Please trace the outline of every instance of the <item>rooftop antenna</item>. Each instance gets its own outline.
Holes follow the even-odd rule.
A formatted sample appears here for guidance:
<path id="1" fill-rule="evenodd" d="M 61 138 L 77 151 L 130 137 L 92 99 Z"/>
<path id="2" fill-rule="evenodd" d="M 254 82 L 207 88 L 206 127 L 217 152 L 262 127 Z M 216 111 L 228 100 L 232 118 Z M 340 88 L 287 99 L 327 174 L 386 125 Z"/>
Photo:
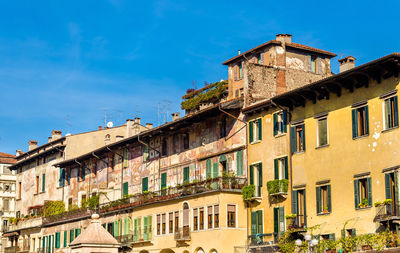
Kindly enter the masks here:
<path id="1" fill-rule="evenodd" d="M 104 126 L 103 124 L 104 128 L 107 124 L 107 114 L 108 108 L 104 108 L 100 110 L 104 111 Z"/>

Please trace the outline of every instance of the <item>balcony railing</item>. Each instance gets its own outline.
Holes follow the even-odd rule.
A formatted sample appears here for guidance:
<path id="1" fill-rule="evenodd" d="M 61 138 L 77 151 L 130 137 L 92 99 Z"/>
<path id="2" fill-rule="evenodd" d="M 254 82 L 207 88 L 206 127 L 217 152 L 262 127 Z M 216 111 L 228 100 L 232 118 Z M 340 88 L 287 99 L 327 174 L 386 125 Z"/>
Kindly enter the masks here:
<path id="1" fill-rule="evenodd" d="M 10 247 L 6 247 L 4 252 L 7 253 L 16 253 L 20 251 L 20 248 L 17 246 L 14 246 Z"/>
<path id="2" fill-rule="evenodd" d="M 290 229 L 297 230 L 297 231 L 306 229 L 306 217 L 303 215 L 298 215 L 294 218 L 288 219 L 287 222 L 288 229 Z"/>
<path id="3" fill-rule="evenodd" d="M 177 241 L 187 241 L 191 239 L 190 227 L 188 226 L 184 226 L 186 227 L 182 227 L 175 231 L 174 235 L 174 239 Z"/>
<path id="4" fill-rule="evenodd" d="M 10 223 L 6 229 L 8 231 L 12 231 L 17 230 L 24 229 L 32 227 L 37 227 L 42 225 L 42 218 L 40 217 L 36 217 L 34 218 L 27 218 L 23 220 L 19 220 L 16 224 L 12 223 Z"/>
<path id="5" fill-rule="evenodd" d="M 376 209 L 376 214 L 374 218 L 374 222 L 385 222 L 391 220 L 400 220 L 400 216 L 397 214 L 392 205 L 394 204 L 387 204 L 385 205 L 377 206 Z"/>
<path id="6" fill-rule="evenodd" d="M 132 244 L 134 240 L 134 235 L 132 234 L 128 234 L 124 235 L 116 236 L 115 238 L 121 245 L 126 246 Z"/>
<path id="7" fill-rule="evenodd" d="M 286 179 L 280 179 L 282 180 L 277 179 L 276 180 L 268 181 L 267 183 L 267 187 L 269 195 L 287 195 L 288 191 L 288 180 Z"/>
<path id="8" fill-rule="evenodd" d="M 248 236 L 248 245 L 249 247 L 258 246 L 256 247 L 265 246 L 271 246 L 275 244 L 276 242 L 275 238 L 273 233 L 267 233 L 265 234 L 257 234 Z"/>
<path id="9" fill-rule="evenodd" d="M 67 221 L 73 219 L 84 217 L 90 217 L 90 216 L 92 213 L 92 211 L 86 208 L 82 208 L 80 209 L 63 213 L 51 216 L 43 217 L 43 224 L 47 224 L 57 222 L 63 221 Z"/>
<path id="10" fill-rule="evenodd" d="M 140 229 L 136 230 L 135 229 L 133 236 L 133 243 L 137 244 L 138 243 L 142 243 L 151 242 L 153 239 L 153 230 L 151 229 L 144 229 L 143 231 Z"/>

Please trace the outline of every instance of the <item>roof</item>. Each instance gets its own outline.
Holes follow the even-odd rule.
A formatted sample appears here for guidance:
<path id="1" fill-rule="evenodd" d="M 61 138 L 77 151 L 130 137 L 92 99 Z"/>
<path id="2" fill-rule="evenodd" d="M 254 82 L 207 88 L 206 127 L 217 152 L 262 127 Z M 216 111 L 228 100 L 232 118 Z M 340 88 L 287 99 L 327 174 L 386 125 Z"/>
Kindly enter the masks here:
<path id="1" fill-rule="evenodd" d="M 0 152 L 0 164 L 12 164 L 16 163 L 15 155 L 10 154 L 2 152 Z"/>
<path id="2" fill-rule="evenodd" d="M 151 129 L 142 132 L 137 135 L 132 136 L 110 144 L 106 145 L 82 155 L 54 164 L 54 166 L 60 167 L 70 165 L 77 161 L 81 161 L 88 158 L 93 156 L 93 154 L 99 155 L 103 153 L 110 152 L 111 148 L 120 147 L 139 140 L 139 138 L 144 138 L 147 136 L 154 136 L 155 134 L 159 134 L 171 131 L 171 130 L 184 127 L 203 118 L 214 114 L 220 111 L 219 108 L 220 107 L 226 110 L 238 109 L 242 108 L 243 98 L 235 98 L 209 107 L 194 113 L 186 115 L 180 118 Z"/>
<path id="3" fill-rule="evenodd" d="M 247 107 L 242 110 L 243 113 L 252 113 L 254 112 L 276 104 L 287 106 L 286 101 L 291 101 L 292 106 L 296 106 L 302 103 L 292 105 L 295 100 L 299 99 L 303 100 L 308 99 L 312 100 L 321 99 L 327 94 L 325 93 L 334 92 L 340 94 L 340 89 L 350 89 L 359 88 L 355 85 L 349 84 L 348 79 L 354 80 L 355 78 L 362 76 L 366 81 L 366 77 L 380 80 L 382 74 L 384 79 L 394 75 L 399 75 L 400 69 L 400 53 L 393 53 L 377 59 L 364 64 L 317 81 L 286 92 L 259 103 Z M 319 96 L 313 95 L 311 93 L 320 94 Z M 381 74 L 377 75 L 379 70 Z M 372 73 L 368 74 L 369 70 Z M 321 94 L 326 94 L 322 96 Z"/>
<path id="4" fill-rule="evenodd" d="M 93 213 L 91 222 L 84 231 L 69 244 L 70 247 L 75 247 L 79 245 L 98 245 L 99 247 L 104 246 L 111 246 L 115 245 L 118 246 L 119 244 L 117 240 L 103 227 L 101 225 L 98 214 L 94 214 Z"/>
<path id="5" fill-rule="evenodd" d="M 61 141 L 65 140 L 66 137 L 62 137 L 57 139 L 56 139 L 50 142 L 49 142 L 37 147 L 37 148 L 31 150 L 22 154 L 17 157 L 17 160 L 20 160 L 29 155 L 38 151 L 39 150 L 48 146 L 51 146 Z"/>
<path id="6" fill-rule="evenodd" d="M 242 57 L 246 56 L 253 53 L 259 49 L 264 48 L 270 45 L 280 45 L 283 43 L 277 40 L 271 40 L 267 42 L 255 47 L 228 60 L 222 63 L 223 65 L 227 65 Z M 327 51 L 311 47 L 302 44 L 296 43 L 285 43 L 286 47 L 289 47 L 312 52 L 328 56 L 330 58 L 337 56 L 334 53 Z"/>
<path id="7" fill-rule="evenodd" d="M 23 160 L 17 162 L 11 166 L 10 165 L 10 169 L 15 169 L 21 166 L 22 165 L 26 164 L 30 162 L 34 159 L 38 157 L 41 157 L 45 155 L 52 154 L 52 153 L 60 151 L 60 149 L 64 149 L 66 145 L 59 145 L 52 147 L 43 151 L 44 152 L 38 153 L 36 154 L 31 156 L 27 159 Z"/>

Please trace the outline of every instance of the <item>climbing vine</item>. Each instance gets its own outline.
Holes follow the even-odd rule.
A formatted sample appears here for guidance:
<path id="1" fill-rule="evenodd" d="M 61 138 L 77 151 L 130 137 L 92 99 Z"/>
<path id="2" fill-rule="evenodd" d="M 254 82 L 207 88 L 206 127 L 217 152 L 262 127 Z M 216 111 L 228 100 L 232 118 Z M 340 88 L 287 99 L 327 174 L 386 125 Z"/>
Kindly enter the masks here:
<path id="1" fill-rule="evenodd" d="M 209 85 L 199 90 L 190 93 L 182 97 L 187 100 L 182 101 L 181 106 L 182 110 L 188 110 L 195 109 L 199 107 L 200 103 L 209 101 L 213 99 L 217 99 L 221 98 L 222 95 L 225 90 L 227 90 L 227 81 L 220 81 L 222 82 L 217 82 Z"/>

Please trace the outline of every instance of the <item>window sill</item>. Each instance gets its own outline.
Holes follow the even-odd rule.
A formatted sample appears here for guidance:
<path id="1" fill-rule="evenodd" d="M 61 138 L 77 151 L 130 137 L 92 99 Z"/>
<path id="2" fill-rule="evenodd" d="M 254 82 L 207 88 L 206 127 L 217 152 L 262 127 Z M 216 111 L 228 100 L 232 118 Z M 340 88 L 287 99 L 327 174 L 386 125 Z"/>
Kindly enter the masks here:
<path id="1" fill-rule="evenodd" d="M 278 138 L 286 135 L 288 133 L 280 133 L 276 135 L 273 136 L 276 138 Z"/>
<path id="2" fill-rule="evenodd" d="M 304 149 L 303 151 L 297 151 L 293 152 L 293 155 L 300 154 L 301 154 L 305 153 Z"/>
<path id="3" fill-rule="evenodd" d="M 373 206 L 368 206 L 366 207 L 357 207 L 356 210 L 362 210 L 371 209 L 372 207 Z"/>
<path id="4" fill-rule="evenodd" d="M 391 131 L 399 128 L 399 126 L 396 126 L 391 128 L 385 129 L 381 131 L 382 133 L 389 132 Z"/>
<path id="5" fill-rule="evenodd" d="M 317 216 L 325 216 L 331 214 L 331 212 L 320 212 L 322 213 L 317 213 Z"/>
<path id="6" fill-rule="evenodd" d="M 261 140 L 257 140 L 250 143 L 251 144 L 256 144 L 261 142 Z"/>
<path id="7" fill-rule="evenodd" d="M 353 137 L 353 140 L 356 140 L 365 138 L 369 136 L 369 134 L 364 135 L 355 137 Z"/>
<path id="8" fill-rule="evenodd" d="M 329 147 L 329 144 L 324 144 L 326 145 L 318 146 L 314 149 L 321 149 L 327 147 Z"/>

